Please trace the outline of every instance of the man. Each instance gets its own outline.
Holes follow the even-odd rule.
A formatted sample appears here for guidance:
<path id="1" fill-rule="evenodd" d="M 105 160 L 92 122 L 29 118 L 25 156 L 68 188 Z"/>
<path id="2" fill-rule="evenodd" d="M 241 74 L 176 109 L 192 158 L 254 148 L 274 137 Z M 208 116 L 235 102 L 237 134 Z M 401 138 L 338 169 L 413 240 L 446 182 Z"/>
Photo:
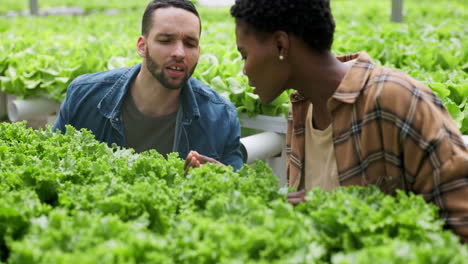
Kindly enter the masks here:
<path id="1" fill-rule="evenodd" d="M 244 72 L 263 103 L 270 103 L 286 89 L 296 90 L 291 96 L 292 108 L 288 124 L 287 141 L 287 174 L 290 186 L 302 190 L 288 195 L 289 201 L 294 204 L 304 201 L 306 191 L 316 187 L 331 190 L 339 186 L 376 184 L 384 193 L 393 194 L 398 189 L 420 194 L 428 201 L 440 206 L 440 213 L 446 224 L 466 242 L 468 241 L 468 151 L 455 124 L 437 96 L 423 84 L 398 71 L 375 65 L 365 52 L 335 58 L 331 51 L 335 26 L 328 0 L 237 0 L 230 13 L 236 20 L 236 37 L 238 48 L 245 62 Z"/>
<path id="2" fill-rule="evenodd" d="M 149 3 L 144 13 L 142 23 L 142 33 L 137 42 L 137 52 L 143 58 L 142 63 L 131 67 L 79 76 L 69 86 L 66 97 L 61 107 L 54 129 L 65 130 L 65 125 L 70 124 L 78 129 L 85 128 L 91 130 L 99 141 L 135 149 L 138 153 L 152 148 L 164 155 L 171 152 L 178 152 L 181 157 L 186 157 L 192 149 L 198 160 L 190 166 L 198 166 L 202 163 L 214 159 L 238 169 L 243 165 L 240 149 L 240 128 L 236 110 L 232 104 L 191 76 L 195 69 L 200 53 L 199 41 L 201 30 L 201 22 L 195 6 L 189 0 L 156 0 Z"/>

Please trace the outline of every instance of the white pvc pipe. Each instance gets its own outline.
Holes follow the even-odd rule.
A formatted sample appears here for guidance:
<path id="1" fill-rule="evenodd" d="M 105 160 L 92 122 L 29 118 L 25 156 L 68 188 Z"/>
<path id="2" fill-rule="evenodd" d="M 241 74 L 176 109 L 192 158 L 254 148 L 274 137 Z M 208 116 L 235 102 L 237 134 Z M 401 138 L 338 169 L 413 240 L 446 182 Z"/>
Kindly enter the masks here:
<path id="1" fill-rule="evenodd" d="M 249 164 L 253 163 L 256 160 L 266 160 L 266 159 L 280 154 L 283 148 L 284 140 L 284 135 L 272 132 L 265 132 L 246 137 L 240 139 L 241 142 L 245 148 L 245 151 L 247 155 L 246 163 Z"/>
<path id="2" fill-rule="evenodd" d="M 463 135 L 465 136 L 462 136 L 464 142 L 467 147 L 468 145 L 468 135 Z"/>
<path id="3" fill-rule="evenodd" d="M 57 112 L 59 108 L 59 104 L 53 101 L 47 99 L 41 98 L 34 98 L 36 99 L 20 100 L 16 99 L 12 100 L 8 103 L 8 116 L 10 121 L 14 122 L 24 120 L 28 120 L 35 119 L 48 116 Z"/>

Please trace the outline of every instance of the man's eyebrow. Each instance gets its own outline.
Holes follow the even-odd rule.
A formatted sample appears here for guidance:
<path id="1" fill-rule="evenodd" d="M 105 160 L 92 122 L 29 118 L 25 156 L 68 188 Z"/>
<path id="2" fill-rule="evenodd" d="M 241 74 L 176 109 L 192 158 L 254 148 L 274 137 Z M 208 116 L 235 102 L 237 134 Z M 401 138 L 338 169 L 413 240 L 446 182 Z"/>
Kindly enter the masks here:
<path id="1" fill-rule="evenodd" d="M 187 37 L 189 40 L 198 42 L 199 40 L 199 38 L 197 37 L 187 36 Z"/>
<path id="2" fill-rule="evenodd" d="M 172 33 L 159 33 L 155 36 L 160 37 L 173 37 L 176 35 Z"/>

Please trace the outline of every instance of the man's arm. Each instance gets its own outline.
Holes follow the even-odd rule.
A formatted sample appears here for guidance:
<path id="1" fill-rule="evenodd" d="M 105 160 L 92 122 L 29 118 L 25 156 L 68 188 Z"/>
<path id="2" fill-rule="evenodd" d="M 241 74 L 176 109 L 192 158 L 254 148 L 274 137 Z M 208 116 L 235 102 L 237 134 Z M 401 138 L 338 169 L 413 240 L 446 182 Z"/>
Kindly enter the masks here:
<path id="1" fill-rule="evenodd" d="M 57 118 L 54 124 L 52 132 L 53 131 L 60 130 L 62 133 L 65 132 L 65 125 L 69 124 L 69 119 L 70 113 L 69 109 L 70 95 L 71 97 L 70 92 L 67 92 L 66 96 L 60 107 L 59 114 L 58 112 Z M 70 91 L 71 85 L 70 85 L 66 91 Z"/>
<path id="2" fill-rule="evenodd" d="M 229 130 L 227 137 L 225 146 L 224 151 L 219 161 L 207 156 L 202 155 L 195 151 L 192 151 L 187 155 L 184 168 L 186 174 L 190 167 L 197 168 L 206 163 L 214 163 L 220 165 L 230 165 L 236 170 L 240 169 L 243 165 L 243 161 L 241 152 L 240 147 L 240 125 L 239 121 L 237 117 L 237 113 L 234 109 L 234 111 L 229 111 L 229 126 L 227 130 Z"/>
<path id="3" fill-rule="evenodd" d="M 229 109 L 229 125 L 223 154 L 220 158 L 220 162 L 227 165 L 230 165 L 236 170 L 240 169 L 243 165 L 242 154 L 240 148 L 240 125 L 239 120 L 237 116 L 237 111 L 234 109 Z"/>

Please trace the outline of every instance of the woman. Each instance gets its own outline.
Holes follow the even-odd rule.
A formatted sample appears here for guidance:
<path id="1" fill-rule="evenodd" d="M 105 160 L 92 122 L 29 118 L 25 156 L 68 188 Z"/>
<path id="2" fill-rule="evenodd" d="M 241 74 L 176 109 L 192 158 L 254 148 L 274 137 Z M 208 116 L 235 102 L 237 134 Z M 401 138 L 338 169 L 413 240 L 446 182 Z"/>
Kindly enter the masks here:
<path id="1" fill-rule="evenodd" d="M 468 240 L 468 152 L 463 143 L 460 132 L 439 99 L 424 85 L 401 72 L 375 65 L 365 52 L 335 58 L 331 51 L 335 26 L 328 0 L 237 0 L 230 11 L 236 22 L 236 38 L 239 51 L 245 61 L 244 72 L 263 103 L 270 103 L 286 89 L 296 90 L 291 96 L 292 109 L 288 123 L 287 144 L 287 170 L 289 185 L 302 191 L 289 194 L 289 201 L 294 204 L 304 201 L 306 191 L 318 186 L 329 191 L 339 186 L 376 184 L 384 192 L 392 194 L 398 189 L 421 194 L 429 201 L 433 202 L 441 208 L 441 215 L 450 227 L 466 241 Z"/>

